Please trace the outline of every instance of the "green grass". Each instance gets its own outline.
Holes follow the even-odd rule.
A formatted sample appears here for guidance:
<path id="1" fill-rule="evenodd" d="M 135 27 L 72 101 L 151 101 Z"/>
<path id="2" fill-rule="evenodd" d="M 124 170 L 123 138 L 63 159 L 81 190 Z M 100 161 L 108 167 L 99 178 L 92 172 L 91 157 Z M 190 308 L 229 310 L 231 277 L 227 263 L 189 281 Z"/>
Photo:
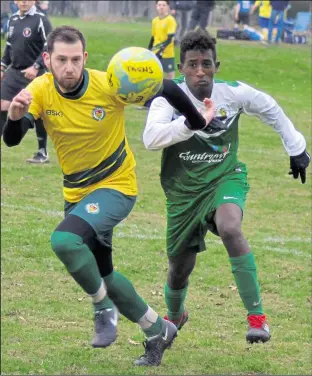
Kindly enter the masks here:
<path id="1" fill-rule="evenodd" d="M 251 186 L 243 225 L 245 234 L 256 256 L 264 306 L 272 329 L 272 341 L 264 345 L 247 346 L 244 338 L 246 330 L 245 313 L 236 290 L 225 250 L 216 236 L 208 235 L 206 240 L 208 249 L 198 257 L 198 263 L 192 275 L 187 301 L 190 317 L 171 350 L 165 353 L 163 364 L 155 369 L 134 368 L 132 361 L 142 353 L 142 346 L 133 344 L 129 340 L 140 343 L 143 338 L 137 326 L 122 318 L 119 324 L 119 335 L 115 344 L 104 350 L 94 350 L 88 345 L 93 329 L 91 304 L 80 288 L 74 283 L 52 251 L 49 242 L 50 234 L 62 219 L 62 175 L 51 143 L 49 148 L 52 164 L 41 166 L 27 165 L 25 161 L 37 148 L 35 135 L 32 130 L 17 148 L 6 148 L 2 142 L 1 218 L 2 222 L 1 317 L 1 374 L 131 374 L 158 375 L 242 374 L 311 375 L 311 173 L 305 186 L 288 176 L 289 159 L 282 146 L 279 136 L 255 118 L 245 116 L 241 118 L 240 137 L 240 159 L 249 166 L 249 181 Z M 117 269 L 129 277 L 143 297 L 161 314 L 165 313 L 163 289 L 167 268 L 165 246 L 165 201 L 159 182 L 160 152 L 146 151 L 141 141 L 146 113 L 127 107 L 127 135 L 137 161 L 137 171 L 140 192 L 137 203 L 130 217 L 115 230 L 114 263 Z M 269 48 L 255 43 L 219 41 L 218 51 L 221 62 L 219 78 L 247 82 L 273 95 L 309 142 L 311 151 L 311 60 L 310 49 L 304 46 L 282 46 Z M 150 36 L 150 23 L 115 24 L 86 22 L 74 19 L 53 19 L 53 24 L 75 24 L 86 34 L 89 54 L 88 66 L 104 70 L 110 58 L 118 49 L 131 45 L 146 46 Z"/>

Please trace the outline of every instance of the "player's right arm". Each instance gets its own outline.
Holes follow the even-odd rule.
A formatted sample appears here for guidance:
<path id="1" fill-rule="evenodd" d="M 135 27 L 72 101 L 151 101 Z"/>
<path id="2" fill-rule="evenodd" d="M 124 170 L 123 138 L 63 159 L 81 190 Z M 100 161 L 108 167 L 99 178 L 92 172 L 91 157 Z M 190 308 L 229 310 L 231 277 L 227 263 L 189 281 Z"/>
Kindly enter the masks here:
<path id="1" fill-rule="evenodd" d="M 10 147 L 18 145 L 26 134 L 29 129 L 34 127 L 34 121 L 41 117 L 42 111 L 40 98 L 42 98 L 40 88 L 40 84 L 44 81 L 35 79 L 27 88 L 20 91 L 13 99 L 8 110 L 8 118 L 3 131 L 3 139 L 6 145 Z"/>
<path id="2" fill-rule="evenodd" d="M 10 147 L 18 145 L 21 141 L 27 132 L 29 128 L 33 128 L 31 121 L 25 117 L 27 113 L 32 100 L 31 94 L 25 89 L 24 89 L 14 97 L 10 105 L 8 112 L 8 118 L 5 124 L 3 132 L 3 139 L 6 145 Z"/>
<path id="3" fill-rule="evenodd" d="M 147 48 L 149 49 L 147 50 L 152 50 L 154 42 L 154 38 L 152 35 L 151 38 L 149 42 L 149 44 Z"/>
<path id="4" fill-rule="evenodd" d="M 235 21 L 238 21 L 240 9 L 240 3 L 238 2 L 235 7 L 235 13 L 234 17 Z"/>
<path id="5" fill-rule="evenodd" d="M 155 36 L 155 19 L 153 19 L 152 22 L 152 34 L 149 42 L 148 49 L 151 50 L 152 50 L 154 44 Z"/>
<path id="6" fill-rule="evenodd" d="M 261 1 L 256 1 L 252 6 L 250 10 L 250 15 L 252 15 L 256 8 L 258 8 L 260 5 Z"/>

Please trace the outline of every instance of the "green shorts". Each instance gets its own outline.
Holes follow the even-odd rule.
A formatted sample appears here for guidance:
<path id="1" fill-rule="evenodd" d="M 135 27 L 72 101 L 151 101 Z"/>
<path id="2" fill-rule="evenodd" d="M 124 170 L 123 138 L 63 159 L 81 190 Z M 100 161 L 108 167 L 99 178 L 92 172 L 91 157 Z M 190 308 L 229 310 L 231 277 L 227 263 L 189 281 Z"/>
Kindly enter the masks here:
<path id="1" fill-rule="evenodd" d="M 104 188 L 100 188 L 92 192 L 85 197 L 78 203 L 72 203 L 65 201 L 64 209 L 65 213 L 65 217 L 69 214 L 75 215 L 86 221 L 94 230 L 97 235 L 98 240 L 105 245 L 110 245 L 114 227 L 129 215 L 136 201 L 136 196 L 128 196 L 116 190 Z"/>
<path id="2" fill-rule="evenodd" d="M 175 58 L 162 58 L 161 61 L 162 66 L 165 73 L 175 72 Z"/>
<path id="3" fill-rule="evenodd" d="M 167 233 L 166 237 L 167 243 L 167 252 L 168 256 L 176 256 L 180 253 L 184 252 L 188 247 L 198 252 L 204 251 L 206 247 L 204 240 L 208 230 L 218 235 L 214 219 L 214 215 L 217 208 L 223 204 L 228 203 L 233 203 L 239 206 L 243 212 L 249 187 L 247 177 L 247 167 L 243 164 L 239 164 L 232 172 L 222 176 L 217 182 L 212 182 L 208 189 L 195 197 L 186 196 L 184 200 L 167 200 Z"/>

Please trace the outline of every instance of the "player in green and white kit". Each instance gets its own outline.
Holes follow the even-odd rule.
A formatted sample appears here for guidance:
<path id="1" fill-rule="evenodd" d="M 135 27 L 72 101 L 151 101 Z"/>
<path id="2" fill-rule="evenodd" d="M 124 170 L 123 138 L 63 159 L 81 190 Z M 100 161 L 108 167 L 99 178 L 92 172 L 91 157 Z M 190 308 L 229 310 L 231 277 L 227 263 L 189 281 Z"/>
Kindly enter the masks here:
<path id="1" fill-rule="evenodd" d="M 204 98 L 211 98 L 216 107 L 216 117 L 221 120 L 227 129 L 214 133 L 208 130 L 197 130 L 185 122 L 185 117 L 177 114 L 164 98 L 157 98 L 152 102 L 143 136 L 144 145 L 151 150 L 163 149 L 161 172 L 161 183 L 167 199 L 167 251 L 169 262 L 169 269 L 167 283 L 165 287 L 165 299 L 168 311 L 166 318 L 174 323 L 180 329 L 189 317 L 184 305 L 188 284 L 188 279 L 195 265 L 197 253 L 205 249 L 204 238 L 208 230 L 220 236 L 227 251 L 240 296 L 246 309 L 249 326 L 246 338 L 248 342 L 267 342 L 270 338 L 269 329 L 262 306 L 254 257 L 242 232 L 241 225 L 246 198 L 249 189 L 246 166 L 237 160 L 238 140 L 238 123 L 240 114 L 255 115 L 279 133 L 285 148 L 290 157 L 291 172 L 296 179 L 300 173 L 301 181 L 305 183 L 306 169 L 310 160 L 303 135 L 296 130 L 290 120 L 272 97 L 241 82 L 226 82 L 213 79 L 218 67 L 214 40 L 206 32 L 196 31 L 188 34 L 183 38 L 181 45 L 179 70 L 184 76 L 177 82 L 198 109 L 204 109 Z"/>

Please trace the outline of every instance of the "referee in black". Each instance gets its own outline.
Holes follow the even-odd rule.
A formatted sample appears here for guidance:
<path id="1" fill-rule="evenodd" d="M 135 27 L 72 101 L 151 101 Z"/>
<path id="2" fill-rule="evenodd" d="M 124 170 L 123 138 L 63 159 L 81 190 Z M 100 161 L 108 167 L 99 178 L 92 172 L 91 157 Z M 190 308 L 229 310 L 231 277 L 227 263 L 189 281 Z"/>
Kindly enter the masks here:
<path id="1" fill-rule="evenodd" d="M 42 58 L 42 53 L 46 46 L 47 35 L 53 30 L 51 24 L 47 17 L 36 8 L 35 1 L 14 1 L 20 10 L 11 16 L 9 20 L 6 46 L 1 61 L 1 106 L 0 121 L 1 133 L 7 117 L 7 112 L 13 98 L 36 77 L 44 74 L 46 70 Z M 32 158 L 26 160 L 30 163 L 44 163 L 49 162 L 47 151 L 47 134 L 41 119 L 36 120 L 36 131 L 38 142 L 38 150 Z"/>

